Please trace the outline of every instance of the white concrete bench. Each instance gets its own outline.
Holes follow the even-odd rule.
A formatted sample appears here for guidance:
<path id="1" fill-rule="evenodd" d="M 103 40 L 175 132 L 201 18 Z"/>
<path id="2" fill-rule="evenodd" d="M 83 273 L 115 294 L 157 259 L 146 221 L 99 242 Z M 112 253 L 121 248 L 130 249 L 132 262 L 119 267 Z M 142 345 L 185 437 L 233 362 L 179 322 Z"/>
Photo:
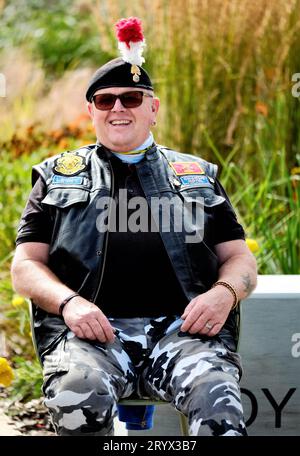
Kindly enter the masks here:
<path id="1" fill-rule="evenodd" d="M 249 298 L 242 302 L 242 312 L 239 350 L 243 361 L 244 373 L 241 384 L 243 402 L 249 435 L 272 435 L 276 436 L 289 435 L 300 435 L 300 275 L 261 275 L 258 279 L 257 288 Z"/>

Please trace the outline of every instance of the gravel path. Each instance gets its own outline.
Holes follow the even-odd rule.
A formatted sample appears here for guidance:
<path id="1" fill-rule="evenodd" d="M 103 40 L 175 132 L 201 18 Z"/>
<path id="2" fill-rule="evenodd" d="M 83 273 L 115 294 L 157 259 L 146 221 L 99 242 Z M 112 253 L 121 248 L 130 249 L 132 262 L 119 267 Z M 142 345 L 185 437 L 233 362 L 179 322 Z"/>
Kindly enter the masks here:
<path id="1" fill-rule="evenodd" d="M 6 415 L 0 410 L 0 436 L 18 436 L 22 435 L 14 426 L 14 424 L 8 416 Z"/>
<path id="2" fill-rule="evenodd" d="M 38 400 L 34 400 L 26 404 L 18 404 L 14 411 L 19 410 L 19 413 L 12 418 L 6 415 L 3 410 L 5 410 L 7 406 L 6 402 L 0 399 L 0 436 L 54 436 L 55 434 L 49 425 L 48 414 L 44 415 L 44 406 L 42 406 L 42 399 Z M 117 418 L 114 420 L 115 434 L 117 436 L 127 436 L 128 432 L 125 427 L 125 423 L 120 422 Z"/>
<path id="3" fill-rule="evenodd" d="M 26 403 L 14 402 L 13 404 L 6 396 L 4 391 L 0 396 L 0 436 L 34 436 L 32 435 L 40 436 L 55 435 L 51 427 L 48 414 L 43 402 L 42 398 L 32 400 Z M 5 413 L 9 408 L 9 414 Z"/>

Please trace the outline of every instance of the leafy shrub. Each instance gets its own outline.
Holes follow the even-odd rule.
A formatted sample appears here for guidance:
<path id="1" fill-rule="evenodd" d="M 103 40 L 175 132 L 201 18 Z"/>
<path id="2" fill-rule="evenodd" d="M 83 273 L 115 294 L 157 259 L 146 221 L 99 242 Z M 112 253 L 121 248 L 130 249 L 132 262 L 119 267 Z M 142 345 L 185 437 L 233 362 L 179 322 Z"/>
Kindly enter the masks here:
<path id="1" fill-rule="evenodd" d="M 81 64 L 91 63 L 94 57 L 101 53 L 97 26 L 93 17 L 87 9 L 78 7 L 76 2 L 69 0 L 50 2 L 46 0 L 21 0 L 17 2 L 8 1 L 2 12 L 0 38 L 3 48 L 10 46 L 14 47 L 25 46 L 33 55 L 36 59 L 40 60 L 49 77 L 62 75 L 65 70 Z"/>

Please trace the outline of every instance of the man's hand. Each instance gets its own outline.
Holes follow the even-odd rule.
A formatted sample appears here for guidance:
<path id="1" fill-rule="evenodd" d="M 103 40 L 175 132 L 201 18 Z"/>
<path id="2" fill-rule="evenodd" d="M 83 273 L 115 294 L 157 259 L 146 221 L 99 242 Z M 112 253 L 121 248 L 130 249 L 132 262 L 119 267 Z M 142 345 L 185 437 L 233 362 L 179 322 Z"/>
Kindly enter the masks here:
<path id="1" fill-rule="evenodd" d="M 224 287 L 216 287 L 194 298 L 187 306 L 181 318 L 185 320 L 181 327 L 181 331 L 193 334 L 199 333 L 210 336 L 214 336 L 219 333 L 227 318 L 231 309 L 233 302 L 233 297 L 230 291 Z"/>
<path id="2" fill-rule="evenodd" d="M 181 331 L 187 331 L 192 334 L 200 333 L 210 336 L 214 336 L 219 333 L 224 324 L 235 301 L 231 291 L 222 285 L 217 285 L 208 291 L 194 298 L 187 306 L 181 318 L 185 320 L 181 327 Z M 237 293 L 239 300 L 245 299 L 256 286 L 257 271 L 256 260 L 248 248 L 244 240 L 239 239 L 220 243 L 215 246 L 215 251 L 217 255 L 219 264 L 218 281 L 227 281 L 233 285 Z"/>
<path id="3" fill-rule="evenodd" d="M 77 296 L 67 303 L 63 310 L 63 316 L 66 324 L 76 336 L 83 339 L 98 340 L 103 343 L 108 342 L 114 342 L 115 338 L 114 331 L 108 319 L 98 307 L 94 304 L 79 296 Z"/>

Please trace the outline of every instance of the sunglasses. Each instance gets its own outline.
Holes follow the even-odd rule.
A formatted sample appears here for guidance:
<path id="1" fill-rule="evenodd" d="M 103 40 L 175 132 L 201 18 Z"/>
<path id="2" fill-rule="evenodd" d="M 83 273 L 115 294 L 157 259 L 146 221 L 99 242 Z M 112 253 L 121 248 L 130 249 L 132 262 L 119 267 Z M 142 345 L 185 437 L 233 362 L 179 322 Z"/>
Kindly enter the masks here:
<path id="1" fill-rule="evenodd" d="M 143 97 L 149 97 L 153 98 L 153 96 L 149 94 L 145 93 L 141 91 L 130 91 L 117 95 L 108 93 L 98 94 L 94 95 L 91 100 L 94 102 L 96 108 L 103 111 L 110 110 L 113 108 L 117 99 L 120 99 L 120 101 L 125 108 L 135 108 L 141 105 L 143 101 Z"/>

